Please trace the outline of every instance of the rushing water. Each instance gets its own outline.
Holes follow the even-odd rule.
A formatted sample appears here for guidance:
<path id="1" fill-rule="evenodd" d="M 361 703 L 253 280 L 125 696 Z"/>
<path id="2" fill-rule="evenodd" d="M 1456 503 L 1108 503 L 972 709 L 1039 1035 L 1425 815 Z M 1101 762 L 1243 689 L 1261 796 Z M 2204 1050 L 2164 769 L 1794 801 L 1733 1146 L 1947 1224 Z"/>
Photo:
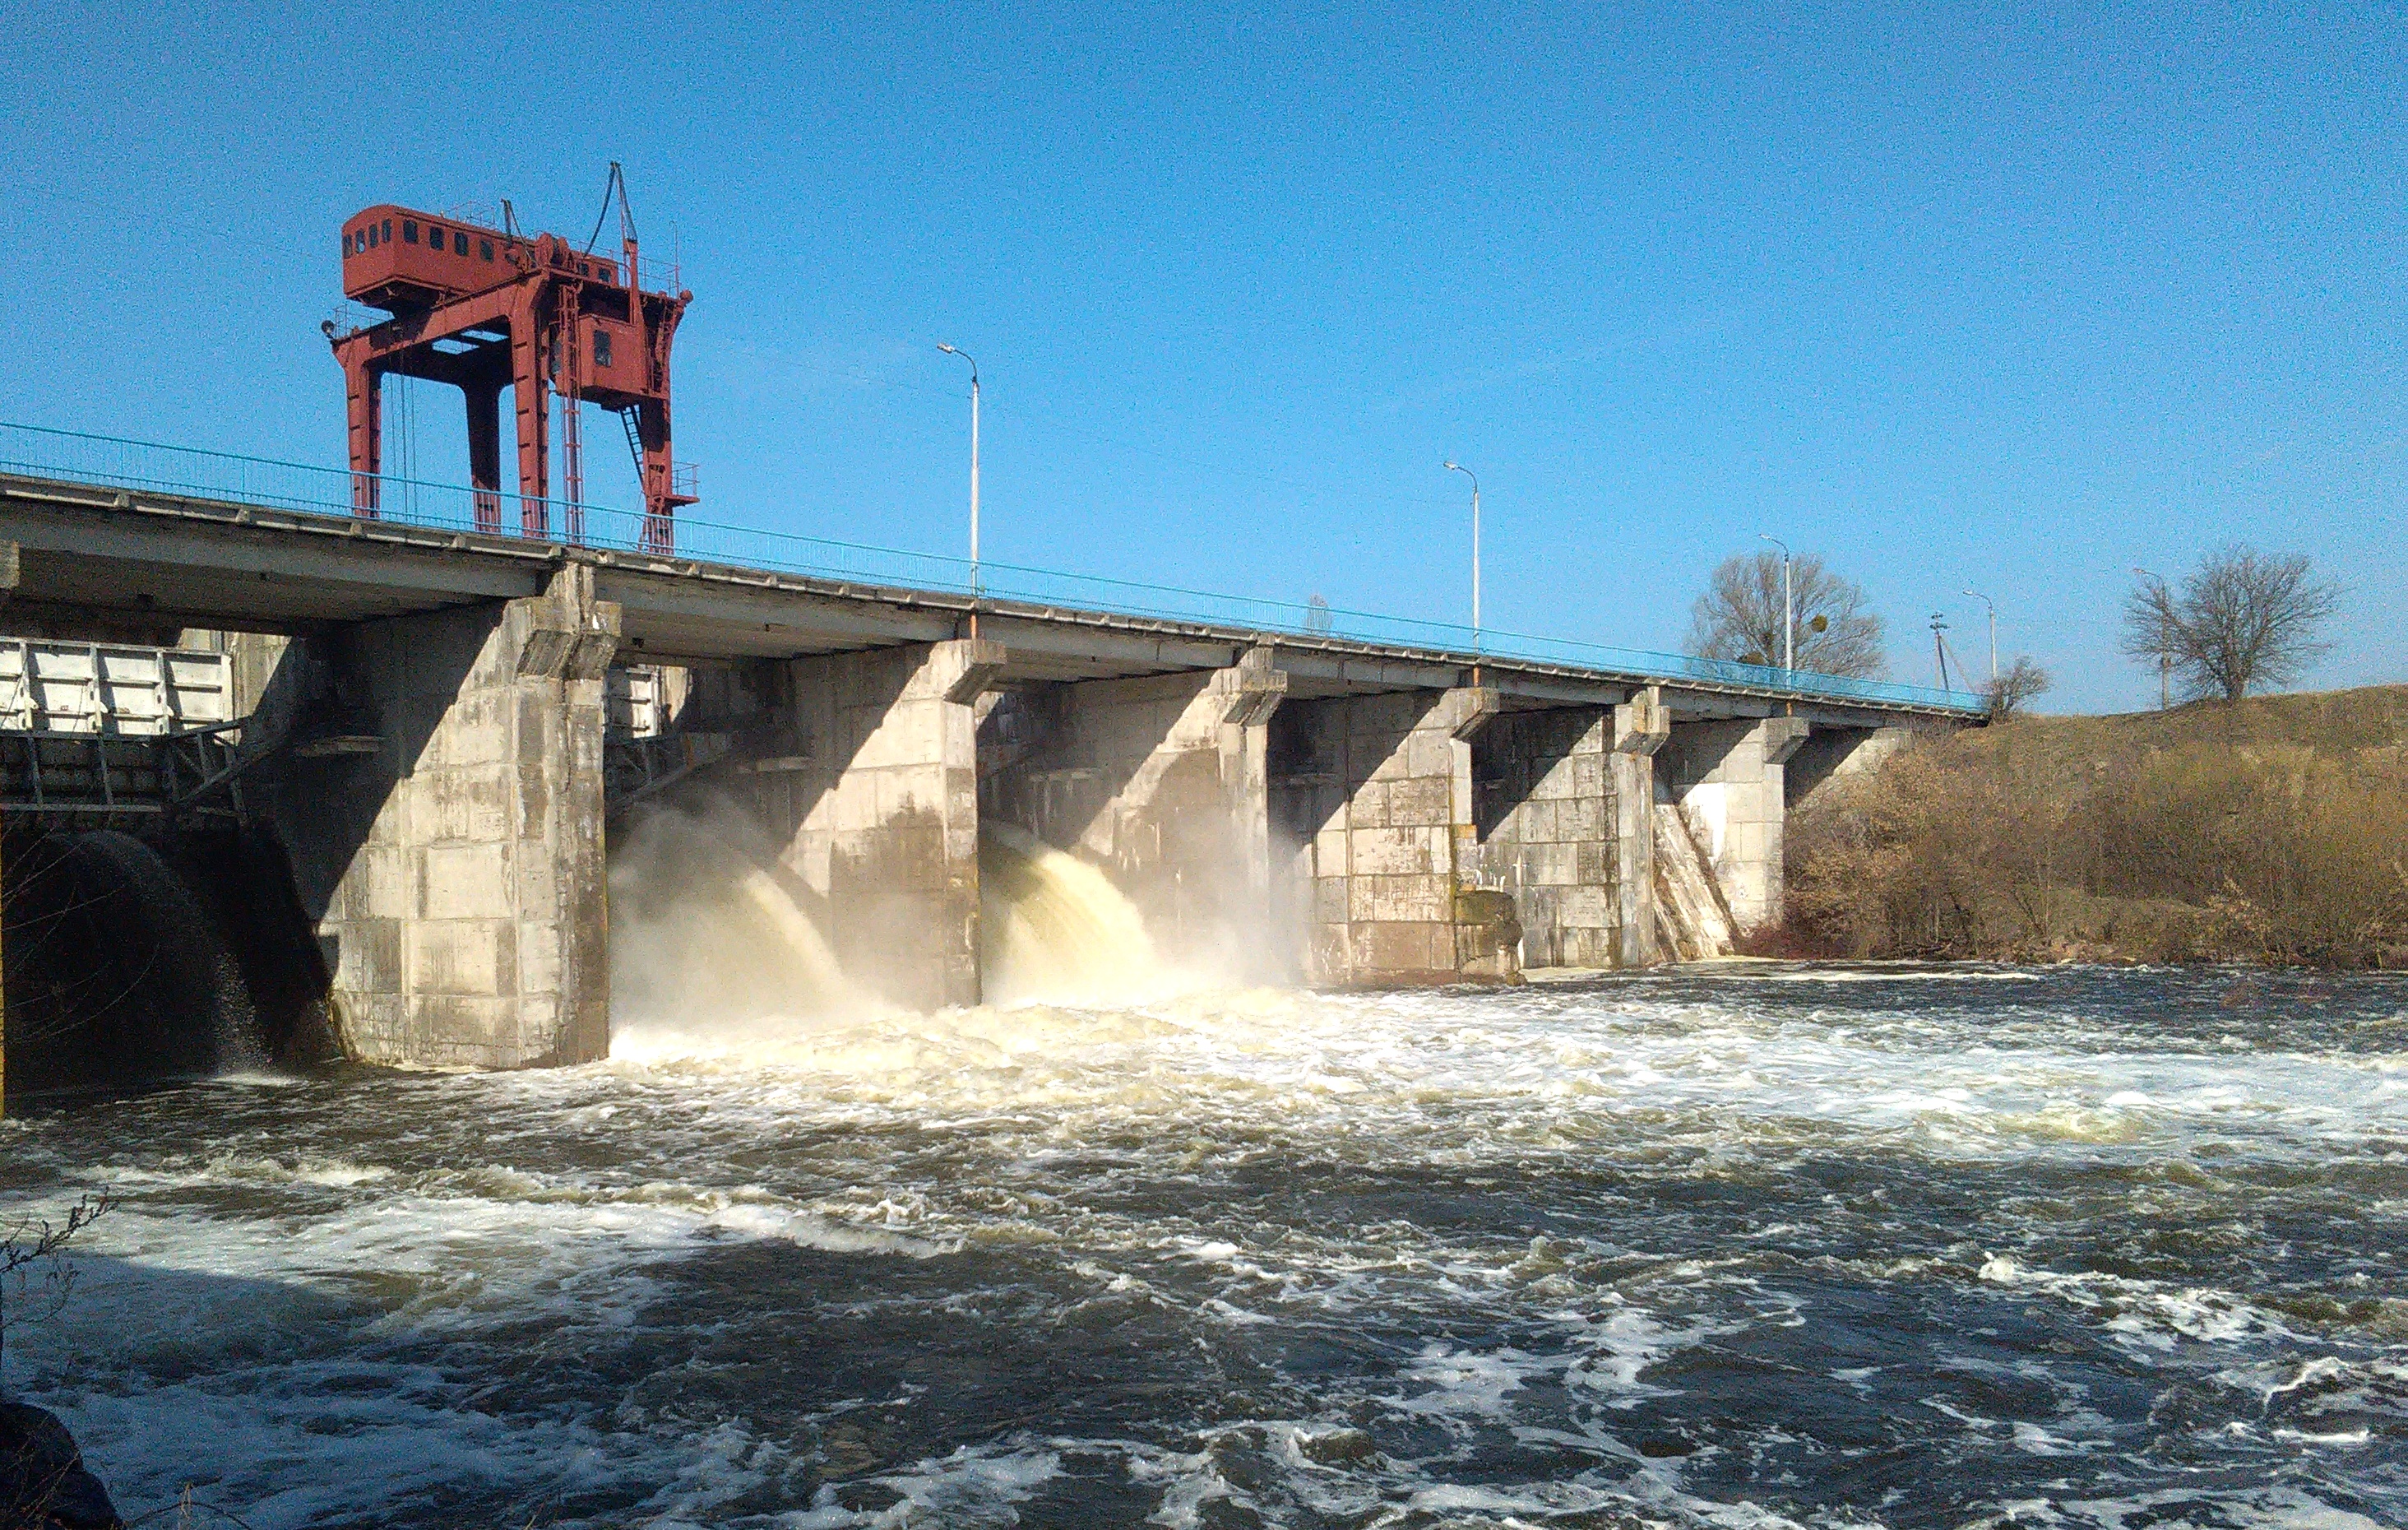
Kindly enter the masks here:
<path id="1" fill-rule="evenodd" d="M 7 1380 L 66 1418 L 130 1513 L 166 1506 L 185 1482 L 255 1525 L 1849 1525 L 2353 1526 L 2408 1518 L 2408 983 L 2214 973 L 1754 967 L 1407 996 L 1210 995 L 1130 1008 L 1025 1007 L 836 1022 L 631 1030 L 609 1064 L 543 1074 L 221 1079 L 0 1125 L 0 1203 L 55 1209 L 87 1189 L 120 1197 L 83 1245 L 80 1279 L 57 1315 L 11 1328 Z"/>

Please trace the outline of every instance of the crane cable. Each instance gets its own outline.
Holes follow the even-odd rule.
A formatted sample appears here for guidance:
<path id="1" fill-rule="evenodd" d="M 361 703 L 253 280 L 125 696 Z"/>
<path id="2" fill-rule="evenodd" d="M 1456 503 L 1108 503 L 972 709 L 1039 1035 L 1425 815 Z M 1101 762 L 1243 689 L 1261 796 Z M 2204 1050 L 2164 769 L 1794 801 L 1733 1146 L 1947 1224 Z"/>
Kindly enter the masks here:
<path id="1" fill-rule="evenodd" d="M 614 191 L 622 215 L 623 234 L 628 237 L 634 236 L 634 224 L 620 161 L 610 162 L 604 196 L 595 227 L 582 253 L 587 255 L 592 254 L 611 209 Z"/>

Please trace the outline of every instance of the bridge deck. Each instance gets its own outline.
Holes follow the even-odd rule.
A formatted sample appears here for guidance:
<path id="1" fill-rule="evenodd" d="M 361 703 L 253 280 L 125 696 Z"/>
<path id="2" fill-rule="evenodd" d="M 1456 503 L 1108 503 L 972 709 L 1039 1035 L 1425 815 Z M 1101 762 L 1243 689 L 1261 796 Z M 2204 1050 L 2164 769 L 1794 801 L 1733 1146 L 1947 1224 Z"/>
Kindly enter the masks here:
<path id="1" fill-rule="evenodd" d="M 1611 704 L 1643 687 L 1660 686 L 1667 705 L 1688 716 L 1762 716 L 1784 711 L 1834 725 L 1918 717 L 1963 720 L 1980 713 L 1972 697 L 1670 656 L 1635 656 L 1566 642 L 1505 653 L 1284 628 L 1171 617 L 767 570 L 593 545 L 576 545 L 37 475 L 0 475 L 0 540 L 16 547 L 11 626 L 85 637 L 98 629 L 170 642 L 179 628 L 291 632 L 538 594 L 564 561 L 593 564 L 597 594 L 622 607 L 622 658 L 676 663 L 796 657 L 960 637 L 975 609 L 982 636 L 1002 642 L 1010 656 L 1005 684 L 1140 675 L 1227 667 L 1248 648 L 1274 644 L 1297 697 L 1448 686 L 1474 662 L 1509 705 Z"/>

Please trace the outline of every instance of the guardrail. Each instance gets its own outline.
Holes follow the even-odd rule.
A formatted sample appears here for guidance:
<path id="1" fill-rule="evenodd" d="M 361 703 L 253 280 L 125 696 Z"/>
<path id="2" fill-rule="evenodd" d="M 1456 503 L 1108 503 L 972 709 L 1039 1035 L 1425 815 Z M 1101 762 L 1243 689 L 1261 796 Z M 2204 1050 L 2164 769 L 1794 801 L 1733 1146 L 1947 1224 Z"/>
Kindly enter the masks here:
<path id="1" fill-rule="evenodd" d="M 350 514 L 365 499 L 380 517 L 418 527 L 472 532 L 501 527 L 544 540 L 638 553 L 673 552 L 681 557 L 774 571 L 1238 628 L 1253 632 L 1385 644 L 1475 658 L 1562 665 L 1656 681 L 1706 683 L 1814 699 L 1853 700 L 1978 714 L 1981 700 L 1968 692 L 1624 648 L 1572 640 L 1333 608 L 1314 603 L 1251 598 L 997 562 L 972 565 L 965 558 L 751 528 L 687 516 L 665 524 L 637 511 L 559 500 L 135 440 L 0 422 L 0 471 L 300 511 Z"/>

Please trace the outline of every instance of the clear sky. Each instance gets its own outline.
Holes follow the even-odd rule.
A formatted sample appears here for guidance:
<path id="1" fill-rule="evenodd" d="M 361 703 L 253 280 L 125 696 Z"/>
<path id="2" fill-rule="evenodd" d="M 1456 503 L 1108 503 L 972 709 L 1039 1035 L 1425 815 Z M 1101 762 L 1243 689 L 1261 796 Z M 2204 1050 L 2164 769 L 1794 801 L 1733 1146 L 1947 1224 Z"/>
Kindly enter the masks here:
<path id="1" fill-rule="evenodd" d="M 956 551 L 966 505 L 966 387 L 943 339 L 977 354 L 985 376 L 986 553 L 991 558 L 1458 620 L 1469 603 L 1462 459 L 1484 481 L 1491 627 L 1674 649 L 1710 563 L 1771 531 L 1860 581 L 1889 622 L 1895 675 L 1928 680 L 1928 613 L 1946 610 L 1966 659 L 1982 663 L 1976 585 L 2000 602 L 2001 644 L 2054 670 L 2058 709 L 2120 708 L 2154 700 L 2154 681 L 2115 652 L 2115 609 L 2135 563 L 2173 573 L 2223 540 L 2309 554 L 2350 588 L 2318 685 L 2408 680 L 2401 612 L 2408 461 L 2408 15 L 2400 7 L 1662 9 L 1634 7 L 846 7 L 37 5 L 0 2 L 0 418 L 339 463 L 342 388 L 318 324 L 340 313 L 337 225 L 371 202 L 493 209 L 583 238 L 611 158 L 625 163 L 649 257 L 674 254 L 696 297 L 677 344 L 679 455 L 699 464 L 710 518 L 920 549 Z M 465 477 L 452 397 L 420 385 L 420 475 Z M 598 453 L 595 498 L 633 501 L 633 473 Z"/>

